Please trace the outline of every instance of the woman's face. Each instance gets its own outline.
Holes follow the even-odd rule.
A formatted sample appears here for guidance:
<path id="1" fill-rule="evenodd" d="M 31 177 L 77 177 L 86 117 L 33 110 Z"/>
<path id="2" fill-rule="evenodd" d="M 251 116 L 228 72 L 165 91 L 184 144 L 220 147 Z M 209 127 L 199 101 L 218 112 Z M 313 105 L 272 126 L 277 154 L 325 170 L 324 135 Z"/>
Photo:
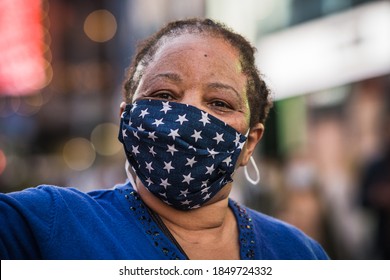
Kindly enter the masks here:
<path id="1" fill-rule="evenodd" d="M 133 102 L 142 99 L 159 99 L 188 104 L 192 105 L 207 112 L 225 122 L 244 135 L 249 127 L 250 113 L 246 90 L 247 79 L 241 70 L 238 52 L 232 46 L 220 39 L 202 35 L 187 34 L 170 39 L 158 49 L 153 59 L 146 68 L 133 98 Z"/>

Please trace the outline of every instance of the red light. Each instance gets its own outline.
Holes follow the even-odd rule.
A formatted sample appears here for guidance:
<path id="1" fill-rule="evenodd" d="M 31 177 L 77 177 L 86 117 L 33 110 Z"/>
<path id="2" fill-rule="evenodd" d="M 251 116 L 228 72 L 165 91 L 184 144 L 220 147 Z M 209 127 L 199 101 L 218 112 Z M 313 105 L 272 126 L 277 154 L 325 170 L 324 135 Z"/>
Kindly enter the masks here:
<path id="1" fill-rule="evenodd" d="M 42 24 L 42 12 L 40 0 L 1 0 L 0 7 L 0 94 L 15 95 L 21 95 L 31 93 L 43 87 L 46 83 L 44 51 L 45 46 L 44 41 L 44 32 Z"/>

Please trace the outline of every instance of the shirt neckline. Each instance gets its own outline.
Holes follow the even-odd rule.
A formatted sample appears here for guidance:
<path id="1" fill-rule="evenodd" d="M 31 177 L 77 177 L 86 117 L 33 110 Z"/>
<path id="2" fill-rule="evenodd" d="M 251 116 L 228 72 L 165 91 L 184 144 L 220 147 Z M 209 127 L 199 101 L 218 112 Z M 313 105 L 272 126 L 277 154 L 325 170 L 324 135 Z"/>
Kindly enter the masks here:
<path id="1" fill-rule="evenodd" d="M 184 252 L 177 246 L 167 234 L 161 226 L 159 226 L 142 200 L 139 195 L 134 189 L 127 185 L 126 187 L 118 189 L 122 197 L 129 203 L 128 212 L 136 218 L 145 234 L 155 248 L 163 258 L 174 260 L 184 259 L 188 259 Z M 239 232 L 240 258 L 242 260 L 252 260 L 256 258 L 255 241 L 255 237 L 252 218 L 250 216 L 247 210 L 238 203 L 231 199 L 229 199 L 229 207 L 232 209 L 236 219 Z"/>

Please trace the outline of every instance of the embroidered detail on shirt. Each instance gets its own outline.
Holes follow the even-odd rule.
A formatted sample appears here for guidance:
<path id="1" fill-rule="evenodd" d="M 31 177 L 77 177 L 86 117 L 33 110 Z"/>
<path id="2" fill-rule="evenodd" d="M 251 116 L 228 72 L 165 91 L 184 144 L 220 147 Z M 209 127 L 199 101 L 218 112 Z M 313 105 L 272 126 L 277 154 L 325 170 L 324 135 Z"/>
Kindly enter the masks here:
<path id="1" fill-rule="evenodd" d="M 136 216 L 138 220 L 143 226 L 146 235 L 152 240 L 152 244 L 167 258 L 172 260 L 176 260 L 185 259 L 184 257 L 179 255 L 174 251 L 178 251 L 174 246 L 166 237 L 161 230 L 153 220 L 149 213 L 147 208 L 141 199 L 137 192 L 131 189 L 123 189 L 122 193 L 127 201 L 129 202 L 129 208 L 130 212 Z"/>
<path id="2" fill-rule="evenodd" d="M 129 203 L 129 210 L 138 220 L 143 226 L 146 235 L 152 240 L 152 244 L 167 258 L 172 260 L 187 259 L 180 252 L 176 246 L 165 235 L 152 218 L 146 206 L 141 199 L 138 193 L 132 189 L 128 188 L 129 189 L 121 189 L 120 192 Z M 255 238 L 252 218 L 250 217 L 245 208 L 244 208 L 236 202 L 232 200 L 229 200 L 229 205 L 232 209 L 236 217 L 239 230 L 240 258 L 243 260 L 251 260 L 256 259 L 255 242 Z"/>
<path id="3" fill-rule="evenodd" d="M 255 242 L 255 238 L 252 218 L 250 217 L 245 208 L 241 206 L 236 202 L 232 200 L 229 200 L 229 204 L 232 208 L 235 215 L 237 219 L 237 223 L 239 228 L 240 250 L 240 255 L 242 260 L 252 260 L 256 259 Z"/>

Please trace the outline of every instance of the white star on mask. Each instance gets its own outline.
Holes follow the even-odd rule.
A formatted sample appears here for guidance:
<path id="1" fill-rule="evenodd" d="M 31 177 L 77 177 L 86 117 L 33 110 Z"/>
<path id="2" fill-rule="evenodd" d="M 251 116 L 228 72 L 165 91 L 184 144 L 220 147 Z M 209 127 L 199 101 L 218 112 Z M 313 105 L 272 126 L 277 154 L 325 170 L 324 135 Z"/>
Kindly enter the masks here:
<path id="1" fill-rule="evenodd" d="M 155 136 L 155 131 L 151 132 L 148 132 L 148 138 L 153 140 L 154 142 L 156 138 L 157 140 L 158 138 L 159 137 Z"/>
<path id="2" fill-rule="evenodd" d="M 175 148 L 174 144 L 172 145 L 167 145 L 168 148 L 166 152 L 170 152 L 173 157 L 174 152 L 175 152 L 179 151 Z"/>
<path id="3" fill-rule="evenodd" d="M 212 174 L 215 170 L 214 165 L 213 163 L 210 167 L 206 166 L 207 172 L 204 174 L 208 174 L 212 175 Z"/>
<path id="4" fill-rule="evenodd" d="M 182 115 L 178 115 L 178 120 L 177 118 L 176 122 L 180 122 L 180 125 L 184 124 L 182 123 L 189 120 L 187 119 L 186 118 L 186 114 Z"/>
<path id="5" fill-rule="evenodd" d="M 202 139 L 201 135 L 200 137 L 201 131 L 194 130 L 193 136 L 192 134 L 191 137 L 195 138 L 195 142 L 199 141 L 198 140 L 198 139 Z"/>
<path id="6" fill-rule="evenodd" d="M 175 137 L 180 137 L 179 133 L 178 132 L 179 129 L 173 130 L 174 129 L 170 129 L 170 133 L 167 135 L 170 136 L 174 139 L 172 140 L 175 140 Z"/>
<path id="7" fill-rule="evenodd" d="M 162 102 L 163 106 L 163 108 L 159 111 L 163 111 L 166 115 L 167 111 L 172 110 L 170 104 L 169 106 L 169 102 Z"/>
<path id="8" fill-rule="evenodd" d="M 159 193 L 160 196 L 167 198 L 167 197 L 166 193 Z"/>
<path id="9" fill-rule="evenodd" d="M 207 150 L 209 152 L 209 156 L 211 156 L 214 160 L 215 156 L 216 155 L 220 153 L 213 150 L 215 149 L 211 149 L 211 151 L 208 147 Z"/>
<path id="10" fill-rule="evenodd" d="M 130 111 L 132 112 L 137 108 L 137 104 L 135 101 L 132 105 L 132 107 Z"/>
<path id="11" fill-rule="evenodd" d="M 152 154 L 153 158 L 157 153 L 154 151 L 154 147 L 152 146 L 153 147 L 148 147 L 149 149 L 149 153 Z"/>
<path id="12" fill-rule="evenodd" d="M 141 110 L 141 112 L 139 116 L 140 117 L 144 118 L 148 113 L 149 115 L 148 109 L 144 109 L 146 110 Z"/>
<path id="13" fill-rule="evenodd" d="M 154 171 L 154 168 L 152 166 L 152 162 L 149 163 L 145 162 L 146 166 L 146 168 L 149 172 L 150 174 L 153 169 Z"/>
<path id="14" fill-rule="evenodd" d="M 182 182 L 187 182 L 185 183 L 190 184 L 190 181 L 195 179 L 191 177 L 191 173 L 187 174 L 189 175 L 183 175 L 183 179 L 184 178 Z"/>
<path id="15" fill-rule="evenodd" d="M 234 141 L 233 141 L 235 144 L 237 148 L 240 142 L 240 134 L 236 132 L 236 137 Z"/>
<path id="16" fill-rule="evenodd" d="M 160 185 L 164 187 L 165 189 L 169 186 L 172 186 L 170 185 L 172 184 L 168 183 L 168 179 L 163 179 L 165 180 L 161 179 L 160 178 L 161 182 Z"/>
<path id="17" fill-rule="evenodd" d="M 207 123 L 210 123 L 209 116 L 208 118 L 208 113 L 202 111 L 202 113 L 201 111 L 202 117 L 199 121 L 203 123 L 204 127 Z"/>
<path id="18" fill-rule="evenodd" d="M 181 195 L 185 197 L 187 197 L 187 193 L 188 195 L 189 193 L 188 189 L 187 189 L 183 191 L 180 191 L 180 195 Z"/>
<path id="19" fill-rule="evenodd" d="M 202 181 L 201 187 L 204 188 L 202 187 L 207 187 L 209 182 L 209 179 L 208 179 L 204 181 Z"/>
<path id="20" fill-rule="evenodd" d="M 167 171 L 169 174 L 171 169 L 172 170 L 176 168 L 172 167 L 172 161 L 168 162 L 164 162 L 164 166 L 165 165 L 163 169 L 167 170 Z"/>
<path id="21" fill-rule="evenodd" d="M 162 124 L 165 124 L 163 122 L 163 118 L 162 118 L 158 120 L 156 119 L 155 118 L 155 122 L 151 123 L 157 126 L 155 127 L 157 127 Z"/>
<path id="22" fill-rule="evenodd" d="M 192 201 L 187 200 L 180 203 L 183 205 L 189 205 Z"/>
<path id="23" fill-rule="evenodd" d="M 185 166 L 190 165 L 188 166 L 193 167 L 193 164 L 197 162 L 196 160 L 195 162 L 195 156 L 190 159 L 190 158 L 185 159 L 187 160 L 187 162 Z"/>
<path id="24" fill-rule="evenodd" d="M 152 183 L 153 185 L 153 182 L 149 176 L 146 180 L 146 181 L 148 184 L 149 187 Z"/>
<path id="25" fill-rule="evenodd" d="M 227 157 L 224 161 L 223 159 L 224 164 L 225 162 L 227 166 L 230 166 L 230 164 L 232 161 L 231 156 Z"/>
<path id="26" fill-rule="evenodd" d="M 138 130 L 142 132 L 146 130 L 143 128 L 142 124 L 136 128 L 138 129 Z"/>
<path id="27" fill-rule="evenodd" d="M 212 139 L 217 141 L 217 144 L 220 144 L 218 143 L 222 141 L 223 143 L 224 141 L 223 137 L 223 133 L 221 134 L 220 135 L 217 131 L 216 133 L 216 137 L 215 137 Z"/>
<path id="28" fill-rule="evenodd" d="M 237 148 L 240 149 L 242 149 L 245 143 L 246 142 L 240 142 Z"/>
<path id="29" fill-rule="evenodd" d="M 140 139 L 140 137 L 138 135 L 138 131 L 133 131 L 133 133 L 134 137 L 136 137 L 139 141 Z"/>
<path id="30" fill-rule="evenodd" d="M 210 188 L 211 187 L 207 187 L 201 190 L 201 194 L 207 193 Z"/>
<path id="31" fill-rule="evenodd" d="M 135 156 L 140 153 L 138 149 L 139 149 L 139 146 L 136 146 L 132 145 L 132 154 L 136 155 Z"/>

